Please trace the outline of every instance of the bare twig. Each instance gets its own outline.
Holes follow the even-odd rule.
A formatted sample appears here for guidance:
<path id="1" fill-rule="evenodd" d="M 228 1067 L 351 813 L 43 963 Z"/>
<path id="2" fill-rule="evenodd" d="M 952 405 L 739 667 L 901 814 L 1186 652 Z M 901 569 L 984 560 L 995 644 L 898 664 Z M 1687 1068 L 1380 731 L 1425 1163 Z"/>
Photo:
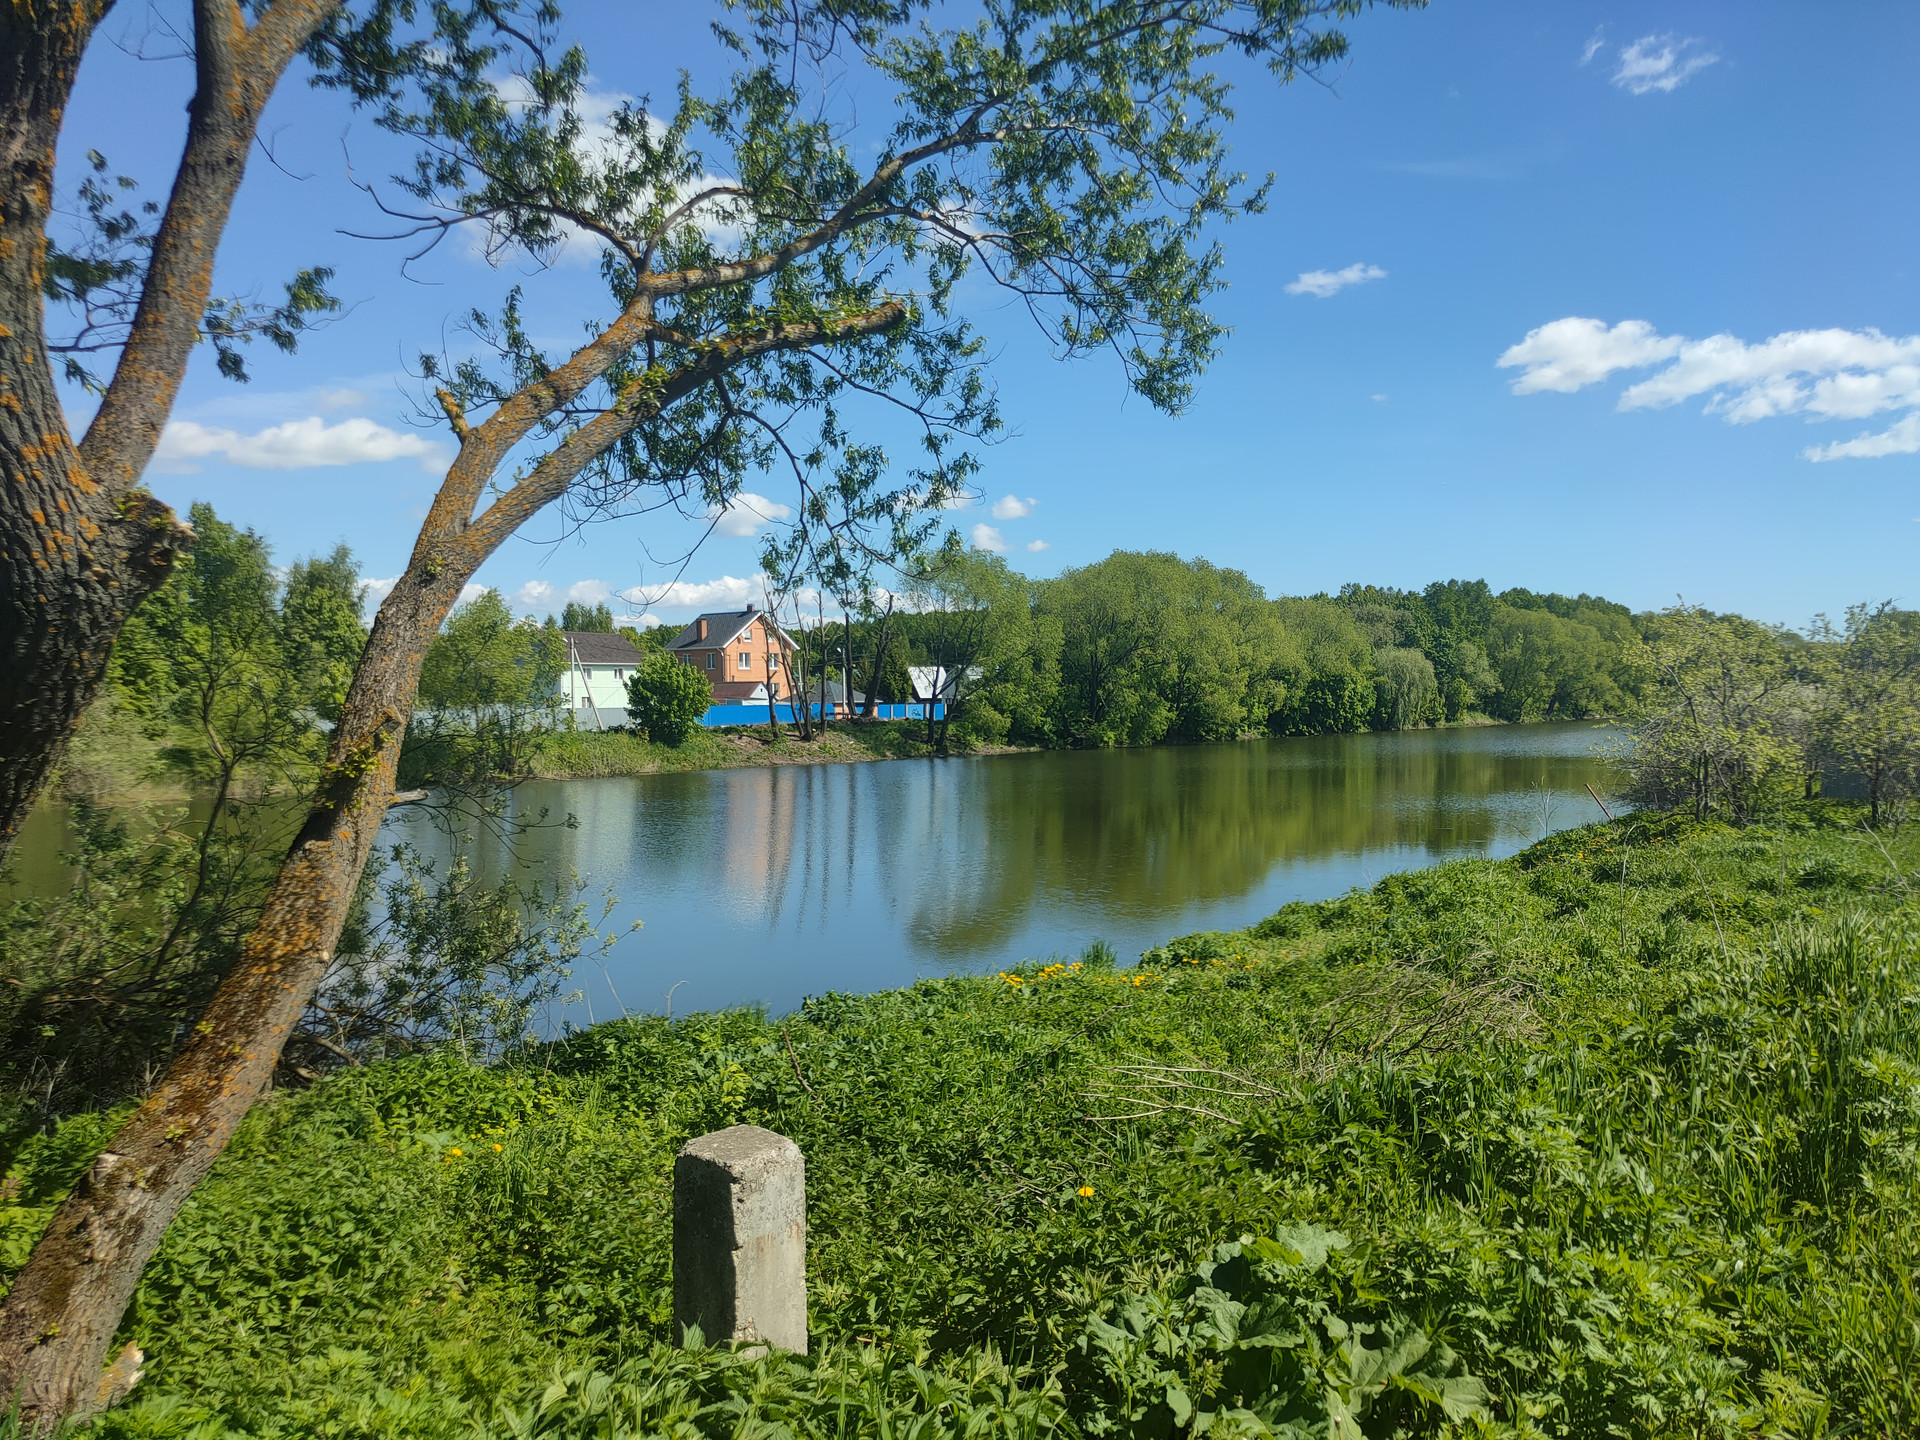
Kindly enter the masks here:
<path id="1" fill-rule="evenodd" d="M 807 1080 L 802 1071 L 788 1031 L 783 1028 L 782 1033 L 782 1038 L 788 1052 L 794 1073 L 796 1078 L 810 1096 L 817 1101 L 819 1097 Z"/>

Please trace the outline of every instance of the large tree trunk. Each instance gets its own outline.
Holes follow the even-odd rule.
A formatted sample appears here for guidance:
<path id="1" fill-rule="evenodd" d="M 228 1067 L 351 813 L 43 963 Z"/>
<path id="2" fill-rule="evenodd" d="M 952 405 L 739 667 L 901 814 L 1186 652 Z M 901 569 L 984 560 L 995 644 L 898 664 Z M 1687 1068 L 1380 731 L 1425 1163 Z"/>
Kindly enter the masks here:
<path id="1" fill-rule="evenodd" d="M 412 567 L 381 608 L 331 744 L 321 789 L 238 962 L 218 990 L 188 1047 L 60 1208 L 0 1311 L 0 1395 L 17 1396 L 26 1433 L 43 1432 L 64 1416 L 89 1414 L 111 1400 L 114 1378 L 103 1378 L 101 1362 L 146 1263 L 180 1205 L 206 1172 L 271 1076 L 280 1051 L 329 965 L 361 872 L 393 794 L 395 766 L 425 650 L 459 593 L 466 574 Z"/>
<path id="2" fill-rule="evenodd" d="M 106 6 L 98 0 L 54 0 L 42 5 L 9 4 L 0 14 L 0 566 L 0 858 L 97 688 L 107 652 L 128 609 L 164 577 L 177 547 L 192 537 L 158 504 L 128 504 L 90 476 L 70 438 L 45 342 L 43 281 L 56 145 L 63 116 L 84 49 Z"/>
<path id="3" fill-rule="evenodd" d="M 87 436 L 76 449 L 63 415 L 46 343 L 42 285 L 56 143 L 70 91 L 86 45 L 110 0 L 46 0 L 8 5 L 0 15 L 0 406 L 0 860 L 103 681 L 112 646 L 129 611 L 165 579 L 177 554 L 193 542 L 192 530 L 138 485 L 177 394 L 211 289 L 214 253 L 242 179 L 261 111 L 289 61 L 338 0 L 274 0 L 251 30 L 234 0 L 194 0 L 196 85 L 183 157 L 155 240 L 130 334 Z"/>
<path id="4" fill-rule="evenodd" d="M 393 793 L 396 763 L 427 648 L 472 574 L 528 518 L 559 497 L 592 459 L 650 415 L 754 355 L 887 329 L 904 319 L 904 307 L 891 301 L 849 323 L 780 327 L 709 347 L 668 384 L 583 426 L 476 518 L 474 508 L 498 466 L 545 412 L 573 398 L 641 333 L 633 324 L 611 326 L 567 363 L 503 403 L 486 423 L 470 431 L 451 396 L 441 395 L 462 446 L 424 522 L 406 570 L 381 607 L 335 727 L 315 800 L 266 900 L 260 919 L 183 1052 L 58 1210 L 0 1309 L 0 1397 L 14 1396 L 29 1434 L 49 1430 L 65 1415 L 85 1415 L 107 1403 L 127 1375 L 101 1371 L 107 1347 L 145 1266 L 184 1200 L 218 1156 L 270 1076 L 294 1027 L 329 967 L 357 885 Z"/>

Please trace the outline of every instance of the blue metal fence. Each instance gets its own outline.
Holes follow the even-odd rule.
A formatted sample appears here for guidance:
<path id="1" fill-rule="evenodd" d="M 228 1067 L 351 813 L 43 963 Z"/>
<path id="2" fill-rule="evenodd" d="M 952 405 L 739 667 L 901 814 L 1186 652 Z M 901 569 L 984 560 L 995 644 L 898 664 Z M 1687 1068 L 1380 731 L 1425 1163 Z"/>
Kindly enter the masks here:
<path id="1" fill-rule="evenodd" d="M 764 703 L 710 706 L 700 723 L 708 727 L 748 725 L 762 725 L 767 722 L 768 706 Z M 877 705 L 874 711 L 877 719 L 924 719 L 926 706 L 921 703 Z M 789 703 L 777 703 L 773 708 L 777 722 L 790 724 L 795 722 L 794 707 Z M 933 719 L 944 719 L 945 704 L 935 703 Z M 821 707 L 817 703 L 809 707 L 814 718 L 820 717 Z"/>

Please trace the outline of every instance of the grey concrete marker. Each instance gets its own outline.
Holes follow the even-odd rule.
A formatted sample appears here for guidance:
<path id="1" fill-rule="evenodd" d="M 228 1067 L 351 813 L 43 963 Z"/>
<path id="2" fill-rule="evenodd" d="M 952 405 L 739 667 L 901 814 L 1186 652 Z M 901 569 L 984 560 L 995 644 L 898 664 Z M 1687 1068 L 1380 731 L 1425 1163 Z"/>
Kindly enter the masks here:
<path id="1" fill-rule="evenodd" d="M 758 1126 L 740 1125 L 692 1139 L 677 1154 L 674 1167 L 673 1268 L 676 1342 L 683 1344 L 686 1328 L 697 1325 L 707 1343 L 757 1342 L 804 1354 L 808 1349 L 805 1279 L 806 1228 L 804 1158 L 792 1140 Z"/>

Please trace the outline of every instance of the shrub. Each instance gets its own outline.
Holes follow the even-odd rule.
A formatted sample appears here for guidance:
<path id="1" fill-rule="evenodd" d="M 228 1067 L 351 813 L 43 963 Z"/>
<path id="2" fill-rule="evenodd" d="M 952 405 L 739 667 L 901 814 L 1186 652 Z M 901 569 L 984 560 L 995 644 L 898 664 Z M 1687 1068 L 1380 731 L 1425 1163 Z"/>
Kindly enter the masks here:
<path id="1" fill-rule="evenodd" d="M 713 700 L 708 680 L 691 666 L 663 653 L 649 655 L 627 681 L 629 718 L 634 726 L 645 730 L 650 739 L 667 744 L 680 744 L 692 734 Z"/>

